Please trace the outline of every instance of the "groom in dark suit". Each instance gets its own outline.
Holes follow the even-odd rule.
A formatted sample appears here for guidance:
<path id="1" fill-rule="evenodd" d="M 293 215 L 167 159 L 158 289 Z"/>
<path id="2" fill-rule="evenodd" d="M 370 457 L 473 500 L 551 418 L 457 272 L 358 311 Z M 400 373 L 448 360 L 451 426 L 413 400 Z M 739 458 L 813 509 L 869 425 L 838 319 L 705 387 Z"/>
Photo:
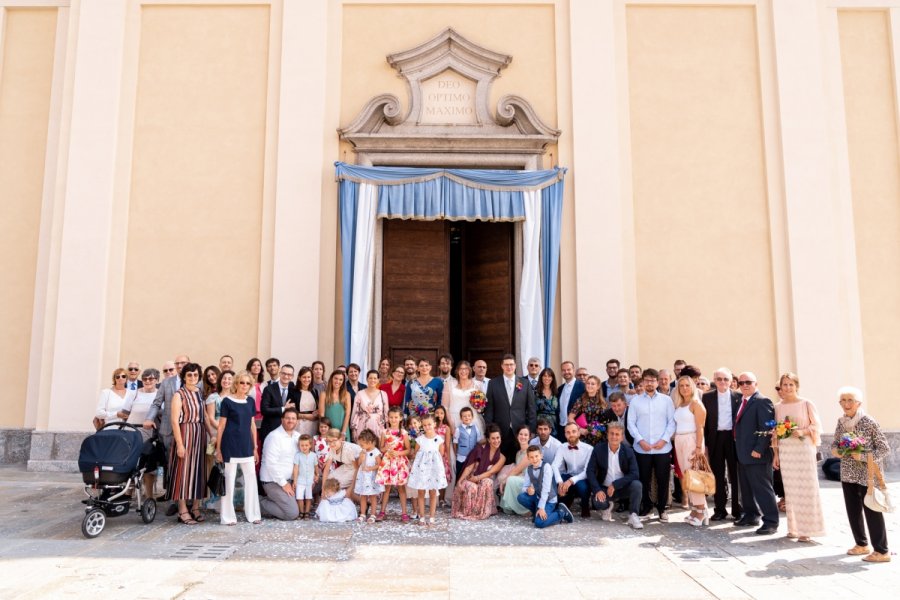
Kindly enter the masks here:
<path id="1" fill-rule="evenodd" d="M 519 447 L 516 438 L 516 430 L 524 424 L 530 428 L 533 434 L 536 430 L 536 406 L 534 392 L 526 377 L 516 377 L 516 360 L 513 355 L 508 354 L 503 357 L 501 365 L 504 375 L 490 379 L 486 393 L 487 401 L 484 415 L 486 424 L 495 423 L 500 427 L 502 439 L 501 448 L 508 464 L 513 464 Z"/>
<path id="2" fill-rule="evenodd" d="M 759 394 L 757 390 L 757 377 L 751 372 L 743 372 L 738 378 L 741 401 L 735 421 L 734 432 L 738 461 L 740 465 L 738 471 L 740 482 L 743 517 L 734 524 L 741 526 L 757 526 L 762 516 L 762 525 L 755 533 L 762 535 L 774 534 L 777 530 L 779 519 L 779 513 L 773 486 L 773 471 L 771 443 L 771 436 L 757 434 L 771 429 L 766 423 L 775 419 L 774 407 L 771 400 Z"/>

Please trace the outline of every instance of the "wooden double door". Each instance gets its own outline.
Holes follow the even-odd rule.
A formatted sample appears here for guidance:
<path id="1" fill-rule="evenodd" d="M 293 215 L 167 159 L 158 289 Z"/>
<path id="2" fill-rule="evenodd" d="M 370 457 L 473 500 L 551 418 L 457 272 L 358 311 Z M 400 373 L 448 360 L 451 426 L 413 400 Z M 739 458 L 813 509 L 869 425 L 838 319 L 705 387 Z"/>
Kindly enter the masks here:
<path id="1" fill-rule="evenodd" d="M 383 222 L 382 356 L 390 357 L 394 365 L 409 355 L 428 358 L 436 370 L 439 354 L 450 352 L 456 360 L 464 359 L 470 362 L 480 359 L 487 361 L 489 377 L 498 375 L 502 356 L 515 350 L 514 240 L 512 223 L 493 223 L 478 221 L 410 221 L 387 219 Z"/>

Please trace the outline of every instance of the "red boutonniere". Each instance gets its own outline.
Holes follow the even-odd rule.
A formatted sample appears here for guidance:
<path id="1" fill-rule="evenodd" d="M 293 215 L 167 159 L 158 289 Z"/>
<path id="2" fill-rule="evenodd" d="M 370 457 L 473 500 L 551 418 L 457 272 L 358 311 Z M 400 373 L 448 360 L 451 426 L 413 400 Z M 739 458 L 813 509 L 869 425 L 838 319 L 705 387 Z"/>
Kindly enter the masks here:
<path id="1" fill-rule="evenodd" d="M 523 389 L 523 386 L 521 382 L 517 382 L 515 388 L 518 392 L 519 391 Z"/>

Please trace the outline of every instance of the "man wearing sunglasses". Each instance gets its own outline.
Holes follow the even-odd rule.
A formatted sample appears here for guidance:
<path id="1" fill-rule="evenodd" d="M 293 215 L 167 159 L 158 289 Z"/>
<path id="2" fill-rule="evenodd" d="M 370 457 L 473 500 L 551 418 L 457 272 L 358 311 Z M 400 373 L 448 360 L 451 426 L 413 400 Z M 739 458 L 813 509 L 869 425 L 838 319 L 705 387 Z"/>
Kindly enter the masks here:
<path id="1" fill-rule="evenodd" d="M 704 437 L 709 453 L 710 466 L 716 479 L 716 490 L 714 496 L 715 510 L 710 520 L 717 521 L 724 520 L 727 516 L 727 502 L 730 483 L 732 517 L 736 522 L 743 516 L 739 496 L 739 480 L 737 469 L 734 424 L 742 399 L 741 393 L 731 390 L 732 373 L 728 368 L 722 367 L 714 372 L 715 388 L 703 394 L 702 401 L 707 411 L 707 415 L 704 427 Z"/>
<path id="2" fill-rule="evenodd" d="M 757 377 L 751 372 L 743 372 L 737 378 L 741 400 L 735 419 L 734 434 L 739 465 L 738 471 L 743 512 L 742 518 L 734 523 L 738 526 L 757 526 L 761 515 L 763 524 L 755 531 L 760 535 L 769 535 L 777 532 L 779 520 L 779 513 L 773 486 L 773 471 L 771 441 L 770 435 L 758 435 L 757 432 L 768 431 L 772 427 L 766 424 L 776 418 L 772 401 L 758 393 Z"/>
<path id="3" fill-rule="evenodd" d="M 139 363 L 133 361 L 128 363 L 126 370 L 127 370 L 126 389 L 128 390 L 135 391 L 143 387 L 140 375 L 141 368 Z"/>

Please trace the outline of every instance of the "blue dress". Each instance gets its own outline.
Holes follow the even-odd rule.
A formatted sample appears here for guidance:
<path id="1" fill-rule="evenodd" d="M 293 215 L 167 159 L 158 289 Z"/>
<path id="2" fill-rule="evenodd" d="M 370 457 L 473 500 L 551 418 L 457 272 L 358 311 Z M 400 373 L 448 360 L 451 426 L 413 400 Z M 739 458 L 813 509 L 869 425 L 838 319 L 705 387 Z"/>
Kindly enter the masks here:
<path id="1" fill-rule="evenodd" d="M 406 387 L 406 392 L 404 398 L 404 415 L 417 414 L 422 417 L 427 413 L 432 415 L 436 407 L 441 406 L 441 398 L 443 394 L 443 382 L 438 378 L 433 378 L 424 386 L 416 379 L 412 380 Z"/>
<path id="2" fill-rule="evenodd" d="M 225 397 L 222 402 L 220 416 L 227 419 L 225 429 L 222 436 L 221 449 L 223 460 L 227 463 L 232 458 L 244 458 L 253 456 L 253 442 L 250 429 L 256 407 L 249 401 L 241 403 L 235 401 L 229 397 Z"/>

